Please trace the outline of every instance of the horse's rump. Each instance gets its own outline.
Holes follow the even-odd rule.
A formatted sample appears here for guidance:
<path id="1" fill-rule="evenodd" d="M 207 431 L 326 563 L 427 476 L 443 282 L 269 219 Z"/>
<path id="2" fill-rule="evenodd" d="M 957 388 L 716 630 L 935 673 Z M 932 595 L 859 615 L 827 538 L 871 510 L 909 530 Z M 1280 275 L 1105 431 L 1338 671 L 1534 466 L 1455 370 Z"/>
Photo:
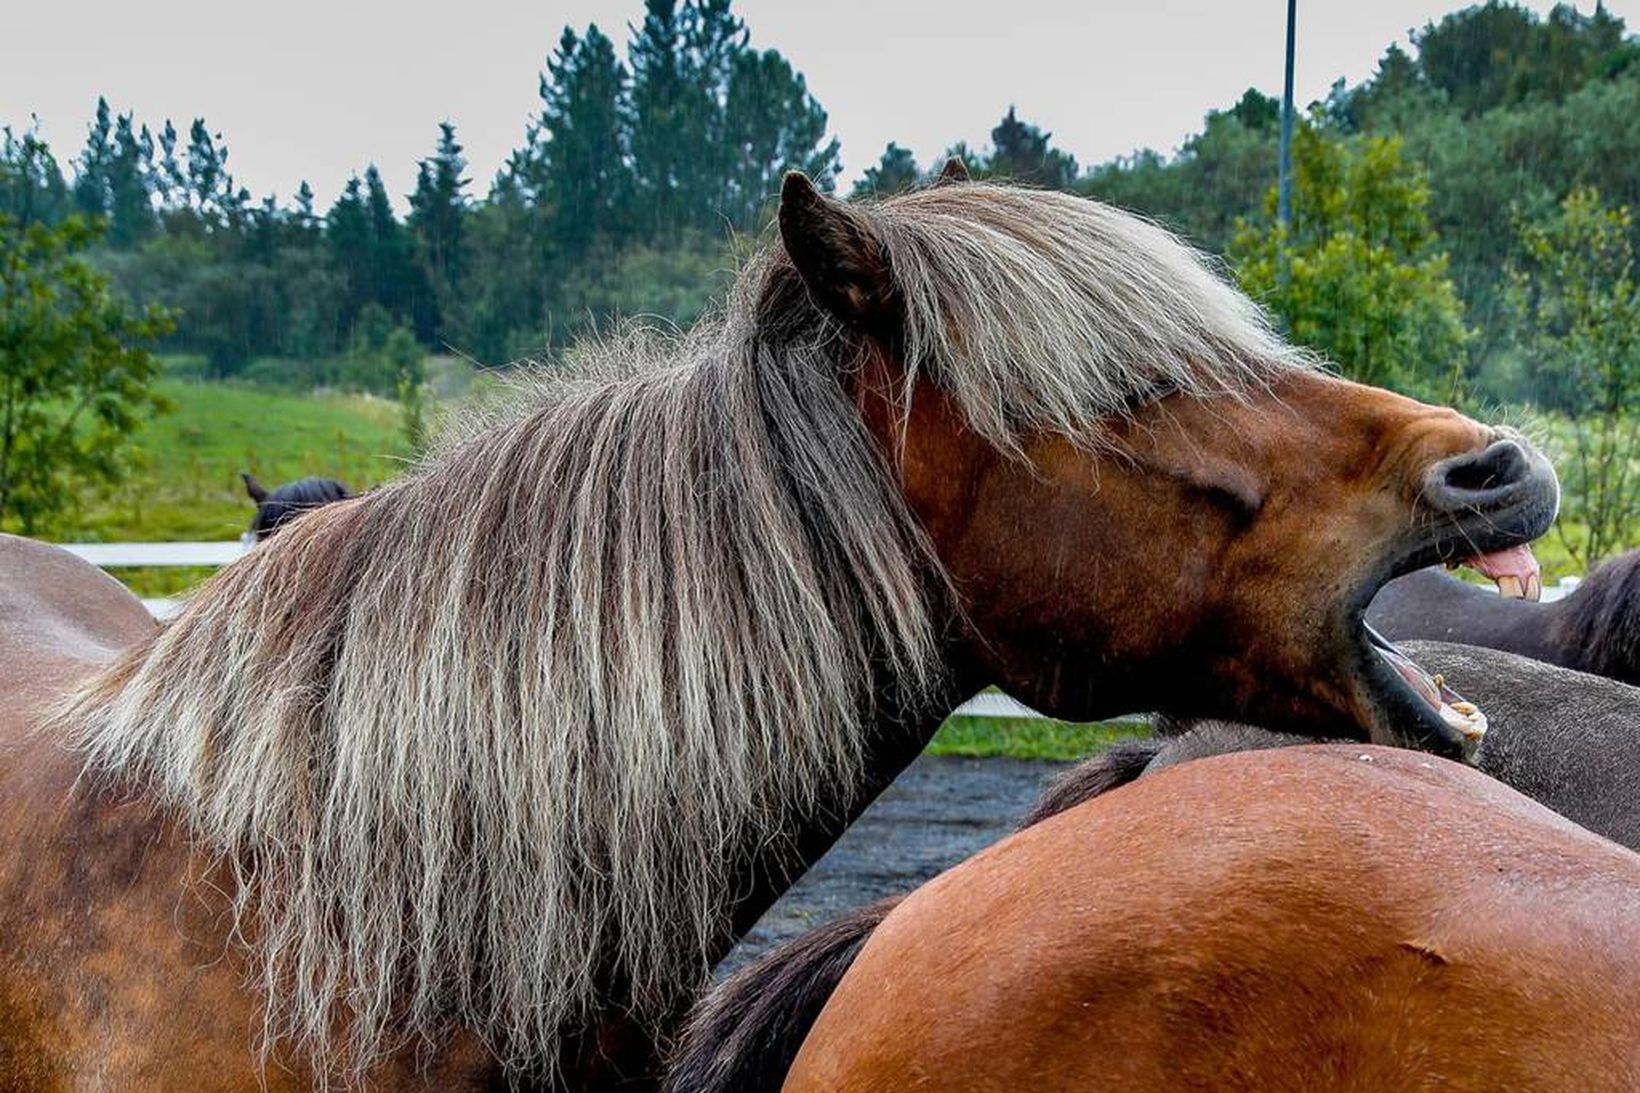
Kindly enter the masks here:
<path id="1" fill-rule="evenodd" d="M 784 1087 L 794 1093 L 910 1087 L 914 1076 L 946 1090 L 1033 1089 L 1633 1089 L 1640 1069 L 1640 859 L 1479 774 L 1449 762 L 1362 745 L 1290 748 L 1205 759 L 1123 786 L 1003 841 L 929 883 L 886 916 L 811 1030 Z"/>

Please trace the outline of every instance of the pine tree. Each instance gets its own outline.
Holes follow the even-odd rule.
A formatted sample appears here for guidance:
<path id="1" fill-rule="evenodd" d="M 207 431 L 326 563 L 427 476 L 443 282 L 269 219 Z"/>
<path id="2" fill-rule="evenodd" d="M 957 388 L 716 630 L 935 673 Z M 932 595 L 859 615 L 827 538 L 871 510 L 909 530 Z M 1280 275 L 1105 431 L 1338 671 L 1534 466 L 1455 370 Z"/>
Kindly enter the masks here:
<path id="1" fill-rule="evenodd" d="M 732 164 L 723 212 L 735 226 L 748 231 L 760 226 L 766 207 L 777 196 L 780 176 L 785 171 L 797 168 L 829 188 L 840 168 L 837 139 L 826 140 L 827 114 L 807 91 L 805 81 L 777 51 L 746 51 L 734 58 L 726 114 L 727 143 Z"/>
<path id="2" fill-rule="evenodd" d="M 341 274 L 345 288 L 344 303 L 341 313 L 344 325 L 349 326 L 365 304 L 374 301 L 372 233 L 359 175 L 349 177 L 342 193 L 327 214 L 325 234 L 335 266 Z"/>
<path id="3" fill-rule="evenodd" d="M 881 195 L 886 196 L 906 191 L 913 187 L 920 178 L 920 171 L 912 151 L 891 141 L 886 147 L 877 164 L 867 169 L 853 190 L 853 196 Z"/>
<path id="4" fill-rule="evenodd" d="M 436 328 L 436 311 L 433 299 L 412 257 L 409 236 L 397 219 L 378 168 L 372 164 L 366 169 L 364 204 L 369 233 L 370 255 L 369 281 L 372 300 L 384 308 L 396 319 L 414 323 L 418 336 L 430 341 Z"/>
<path id="5" fill-rule="evenodd" d="M 989 173 L 1027 184 L 1055 189 L 1069 189 L 1076 179 L 1077 167 L 1073 157 L 1050 147 L 1050 134 L 1018 119 L 1015 108 L 1010 106 L 1008 113 L 991 133 L 993 151 L 988 164 Z"/>
<path id="6" fill-rule="evenodd" d="M 203 218 L 224 221 L 230 220 L 238 202 L 233 180 L 227 171 L 228 147 L 221 143 L 221 133 L 211 134 L 203 118 L 195 118 L 191 125 L 187 153 L 186 173 L 189 204 Z"/>
<path id="7" fill-rule="evenodd" d="M 597 238 L 619 235 L 626 226 L 633 186 L 626 163 L 622 108 L 627 90 L 627 76 L 610 39 L 593 24 L 582 39 L 567 27 L 541 81 L 543 108 L 538 136 L 543 140 L 531 168 L 536 196 L 550 210 L 555 237 L 566 254 L 580 254 Z"/>
<path id="8" fill-rule="evenodd" d="M 0 129 L 0 215 L 9 216 L 22 229 L 35 224 L 54 225 L 70 212 L 72 207 L 68 187 L 58 163 L 45 142 L 38 138 L 37 122 L 19 138 L 9 126 Z"/>
<path id="9" fill-rule="evenodd" d="M 456 140 L 453 122 L 440 122 L 440 137 L 435 155 L 419 162 L 417 188 L 409 199 L 411 208 L 408 225 L 435 286 L 448 293 L 459 281 L 461 273 L 462 245 L 468 201 L 464 192 L 469 180 L 462 175 L 467 166 L 462 147 Z"/>
<path id="10" fill-rule="evenodd" d="M 700 147 L 703 135 L 691 127 L 705 112 L 687 101 L 691 90 L 687 36 L 691 9 L 672 0 L 646 0 L 646 13 L 640 27 L 635 30 L 628 51 L 632 72 L 630 103 L 630 146 L 642 232 L 648 238 L 671 238 L 689 219 L 684 190 L 689 152 Z"/>
<path id="11" fill-rule="evenodd" d="M 104 172 L 104 186 L 107 197 L 110 225 L 107 238 L 110 245 L 117 248 L 130 248 L 151 233 L 154 225 L 153 198 L 149 183 L 153 154 L 153 141 L 146 127 L 136 133 L 132 113 L 117 116 Z"/>
<path id="12" fill-rule="evenodd" d="M 170 212 L 187 209 L 190 190 L 188 175 L 178 154 L 178 134 L 171 120 L 167 118 L 158 138 L 159 155 L 153 169 L 153 184 L 162 210 Z"/>
<path id="13" fill-rule="evenodd" d="M 731 12 L 731 0 L 697 0 L 688 7 L 685 77 L 689 85 L 683 104 L 688 113 L 684 130 L 695 142 L 684 150 L 681 201 L 696 216 L 718 216 L 725 183 L 734 166 L 734 147 L 727 131 L 727 101 L 736 60 L 747 52 L 748 34 L 744 22 Z"/>
<path id="14" fill-rule="evenodd" d="M 87 139 L 76 165 L 74 196 L 76 210 L 87 217 L 107 218 L 111 211 L 111 199 L 108 186 L 109 166 L 113 158 L 113 124 L 110 107 L 105 97 L 99 97 L 94 119 L 88 128 Z"/>

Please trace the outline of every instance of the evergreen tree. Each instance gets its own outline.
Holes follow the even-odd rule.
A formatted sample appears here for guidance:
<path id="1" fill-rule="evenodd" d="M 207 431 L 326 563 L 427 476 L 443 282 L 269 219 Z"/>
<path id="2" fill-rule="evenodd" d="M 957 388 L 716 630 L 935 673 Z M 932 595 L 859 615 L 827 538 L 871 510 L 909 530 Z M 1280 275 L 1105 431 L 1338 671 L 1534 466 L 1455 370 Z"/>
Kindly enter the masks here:
<path id="1" fill-rule="evenodd" d="M 461 145 L 457 143 L 453 122 L 440 122 L 440 137 L 434 156 L 419 162 L 417 188 L 409 199 L 411 208 L 408 224 L 433 282 L 444 293 L 459 283 L 463 256 L 462 242 L 468 205 L 465 189 L 469 180 L 462 175 L 467 166 Z"/>
<path id="2" fill-rule="evenodd" d="M 920 179 L 920 170 L 911 151 L 891 141 L 886 147 L 877 164 L 867 169 L 853 190 L 853 196 L 881 195 L 886 196 L 910 190 Z"/>
<path id="3" fill-rule="evenodd" d="M 129 248 L 151 233 L 155 219 L 150 179 L 153 156 L 153 141 L 145 125 L 136 133 L 132 114 L 128 113 L 117 116 L 107 161 L 104 165 L 104 185 L 110 222 L 107 239 L 116 248 Z"/>
<path id="4" fill-rule="evenodd" d="M 987 164 L 989 173 L 1030 185 L 1053 189 L 1069 189 L 1076 180 L 1078 171 L 1074 158 L 1050 146 L 1050 134 L 1019 120 L 1014 107 L 1010 106 L 1007 114 L 991 133 L 993 151 Z"/>
<path id="5" fill-rule="evenodd" d="M 26 228 L 33 224 L 55 224 L 70 212 L 72 207 L 68 186 L 57 161 L 47 145 L 38 136 L 37 127 L 33 126 L 19 137 L 7 126 L 0 129 L 0 215 L 10 216 L 19 226 Z"/>
<path id="6" fill-rule="evenodd" d="M 782 172 L 799 169 L 829 188 L 840 169 L 838 140 L 826 138 L 827 114 L 807 91 L 805 81 L 776 50 L 760 52 L 746 51 L 734 57 L 727 103 L 725 127 L 732 166 L 721 210 L 732 225 L 745 231 L 759 228 L 768 205 L 777 196 Z"/>
<path id="7" fill-rule="evenodd" d="M 736 61 L 747 52 L 748 33 L 742 20 L 731 12 L 731 0 L 697 0 L 688 8 L 686 74 L 691 84 L 684 105 L 692 112 L 685 129 L 698 140 L 692 155 L 684 156 L 683 199 L 687 207 L 709 217 L 720 210 L 716 207 L 724 190 L 724 182 L 735 166 L 735 145 L 728 131 L 728 99 Z"/>
<path id="8" fill-rule="evenodd" d="M 568 255 L 582 254 L 594 240 L 619 235 L 627 227 L 633 184 L 626 161 L 623 131 L 623 103 L 627 89 L 627 76 L 610 39 L 593 24 L 581 38 L 567 27 L 540 83 L 543 108 L 539 132 L 542 144 L 528 165 L 535 195 L 550 211 L 554 237 Z"/>
<path id="9" fill-rule="evenodd" d="M 178 134 L 171 120 L 167 118 L 157 140 L 159 153 L 152 172 L 153 187 L 163 211 L 175 211 L 187 208 L 190 190 L 188 175 L 178 152 Z"/>
<path id="10" fill-rule="evenodd" d="M 87 217 L 106 218 L 111 214 L 111 200 L 108 183 L 110 164 L 114 157 L 113 142 L 113 122 L 110 107 L 105 97 L 99 97 L 94 118 L 88 128 L 87 139 L 76 165 L 76 176 L 74 186 L 74 197 L 76 210 Z"/>
<path id="11" fill-rule="evenodd" d="M 354 318 L 365 305 L 375 299 L 372 234 L 369 214 L 366 209 L 361 178 L 355 174 L 349 178 L 342 193 L 327 214 L 325 234 L 334 263 L 345 284 L 344 302 L 341 311 L 343 325 L 350 327 Z"/>
<path id="12" fill-rule="evenodd" d="M 628 50 L 632 71 L 630 102 L 630 144 L 640 230 L 646 238 L 671 238 L 690 220 L 684 187 L 690 173 L 686 164 L 691 154 L 704 144 L 704 136 L 694 126 L 706 111 L 688 99 L 698 87 L 689 74 L 688 31 L 691 9 L 673 0 L 646 0 L 644 20 L 634 31 Z"/>
<path id="13" fill-rule="evenodd" d="M 186 190 L 189 206 L 203 218 L 223 221 L 231 219 L 236 207 L 236 193 L 233 181 L 227 170 L 228 149 L 221 141 L 221 133 L 211 134 L 203 118 L 195 118 L 191 125 L 186 160 Z"/>

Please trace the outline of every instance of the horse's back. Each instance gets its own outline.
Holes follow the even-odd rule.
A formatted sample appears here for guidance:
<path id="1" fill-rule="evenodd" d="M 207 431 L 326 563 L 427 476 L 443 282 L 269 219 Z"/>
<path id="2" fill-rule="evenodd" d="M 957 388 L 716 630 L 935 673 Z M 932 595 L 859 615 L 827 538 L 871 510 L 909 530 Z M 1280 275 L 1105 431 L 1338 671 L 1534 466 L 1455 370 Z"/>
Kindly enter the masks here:
<path id="1" fill-rule="evenodd" d="M 1630 1090 L 1640 1086 L 1640 859 L 1471 770 L 1425 756 L 1361 745 L 1246 752 L 1183 764 L 1105 794 L 999 843 L 918 890 L 878 928 L 814 1026 L 784 1087 L 790 1093 L 911 1088 L 922 1082 L 957 1093 L 1008 1089 L 1245 1090 Z"/>
<path id="2" fill-rule="evenodd" d="M 72 677 L 107 663 L 119 652 L 153 633 L 157 625 L 138 599 L 104 572 L 62 549 L 25 538 L 0 533 L 0 693 L 13 713 L 30 697 L 50 698 L 46 692 Z"/>

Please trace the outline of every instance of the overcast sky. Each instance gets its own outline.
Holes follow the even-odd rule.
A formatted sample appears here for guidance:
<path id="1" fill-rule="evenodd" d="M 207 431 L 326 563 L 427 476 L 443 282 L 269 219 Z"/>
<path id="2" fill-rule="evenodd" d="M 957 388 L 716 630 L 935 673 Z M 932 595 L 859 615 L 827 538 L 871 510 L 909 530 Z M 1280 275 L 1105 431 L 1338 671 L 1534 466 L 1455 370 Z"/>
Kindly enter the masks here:
<path id="1" fill-rule="evenodd" d="M 258 197 L 271 190 L 286 199 L 305 177 L 327 207 L 349 174 L 374 161 L 400 199 L 414 183 L 416 161 L 431 150 L 441 118 L 455 121 L 480 195 L 537 108 L 537 77 L 563 26 L 596 22 L 620 43 L 641 12 L 641 0 L 465 0 L 431 6 L 418 0 L 286 0 L 278 4 L 232 4 L 219 0 L 20 2 L 0 14 L 0 122 L 23 126 L 33 113 L 63 161 L 77 152 L 99 93 L 151 125 L 203 115 L 227 139 L 234 175 Z M 885 0 L 738 0 L 755 46 L 779 48 L 804 73 L 842 142 L 846 178 L 855 178 L 892 139 L 912 148 L 923 164 L 960 138 L 979 148 L 1010 103 L 1086 165 L 1147 145 L 1171 152 L 1211 107 L 1227 106 L 1249 85 L 1280 93 L 1285 0 L 1017 0 L 900 4 Z M 1386 45 L 1461 3 L 1430 0 L 1299 0 L 1297 88 L 1300 103 L 1319 98 L 1340 75 L 1354 83 L 1369 74 Z M 1636 26 L 1640 0 L 1611 0 L 1606 6 Z"/>

